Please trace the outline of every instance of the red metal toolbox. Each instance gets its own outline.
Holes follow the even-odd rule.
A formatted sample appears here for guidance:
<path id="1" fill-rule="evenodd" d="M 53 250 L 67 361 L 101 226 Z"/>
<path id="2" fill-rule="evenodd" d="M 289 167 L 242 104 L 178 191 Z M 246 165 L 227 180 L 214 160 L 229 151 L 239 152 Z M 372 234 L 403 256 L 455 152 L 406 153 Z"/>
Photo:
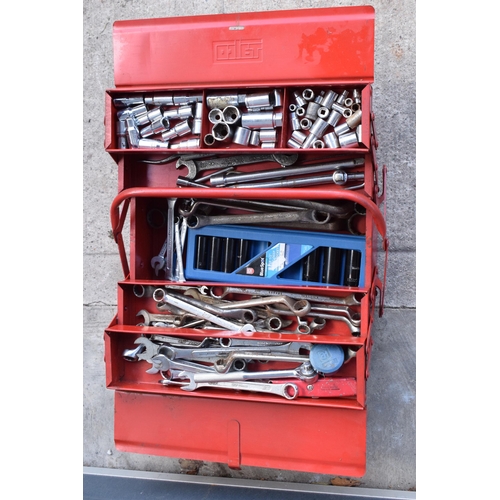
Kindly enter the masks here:
<path id="1" fill-rule="evenodd" d="M 366 385 L 372 341 L 371 332 L 377 295 L 382 315 L 384 282 L 379 276 L 377 261 L 379 242 L 388 250 L 384 213 L 379 210 L 386 193 L 379 186 L 372 94 L 374 70 L 374 9 L 362 6 L 121 21 L 115 22 L 113 34 L 115 86 L 105 93 L 105 148 L 118 165 L 118 193 L 111 206 L 111 223 L 125 278 L 117 284 L 118 312 L 104 333 L 107 388 L 115 391 L 115 440 L 118 450 L 226 463 L 231 467 L 254 466 L 356 476 L 364 475 L 366 456 Z M 182 359 L 177 370 L 174 357 L 191 345 L 195 357 L 207 346 L 214 350 L 215 340 L 219 349 L 243 341 L 253 346 L 290 345 L 298 359 L 240 354 L 241 374 L 233 367 L 230 387 L 221 382 L 186 391 L 189 367 Z M 266 304 L 266 312 L 278 315 L 279 328 L 266 316 L 265 327 L 244 328 L 222 320 L 233 306 L 222 301 L 223 293 L 240 305 L 254 296 L 288 296 L 316 306 L 301 315 Z M 293 394 L 277 395 L 277 386 L 292 387 L 277 375 L 273 384 L 236 385 L 238 380 L 266 380 L 268 366 L 279 373 L 293 372 L 304 357 L 304 346 L 315 371 L 314 378 L 293 378 Z M 260 262 L 273 279 L 250 282 L 237 277 L 263 269 L 234 263 L 235 247 L 227 247 L 221 265 L 216 244 L 251 246 L 248 262 Z M 190 322 L 177 311 L 190 295 L 190 309 L 219 311 Z M 182 265 L 188 253 L 199 268 L 202 279 L 184 279 Z M 304 231 L 284 221 L 292 205 Z M 190 247 L 180 246 L 179 220 L 183 219 Z M 205 362 L 197 379 L 211 381 L 213 367 Z M 339 181 L 318 176 L 332 162 Z M 213 210 L 193 217 L 192 206 L 206 204 Z M 200 221 L 214 225 L 217 231 L 194 232 Z M 222 274 L 229 261 L 243 272 Z M 298 250 L 296 263 L 287 267 L 282 262 Z M 334 352 L 341 353 L 341 362 L 329 371 Z M 240 162 L 223 170 L 221 161 L 230 158 Z M 242 185 L 244 174 L 260 182 Z M 320 306 L 323 301 L 331 304 L 326 316 Z M 127 219 L 130 225 L 129 238 L 122 234 Z M 293 166 L 279 162 L 293 157 Z M 328 220 L 313 220 L 321 212 Z M 306 211 L 313 221 L 304 225 Z M 259 212 L 254 219 L 245 210 Z M 155 314 L 165 320 L 149 321 Z M 240 233 L 240 238 L 220 238 Z"/>

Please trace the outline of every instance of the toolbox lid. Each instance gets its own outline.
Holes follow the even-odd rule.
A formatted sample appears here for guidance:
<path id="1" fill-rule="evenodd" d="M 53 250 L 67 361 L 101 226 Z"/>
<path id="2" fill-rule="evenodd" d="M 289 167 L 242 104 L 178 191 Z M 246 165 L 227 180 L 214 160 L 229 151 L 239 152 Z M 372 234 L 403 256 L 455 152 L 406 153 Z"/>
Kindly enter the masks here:
<path id="1" fill-rule="evenodd" d="M 336 83 L 373 82 L 374 74 L 374 8 L 370 6 L 355 6 L 259 12 L 254 12 L 116 21 L 113 28 L 114 74 L 116 87 L 150 86 L 155 87 L 207 86 L 276 85 L 299 84 L 327 81 Z"/>

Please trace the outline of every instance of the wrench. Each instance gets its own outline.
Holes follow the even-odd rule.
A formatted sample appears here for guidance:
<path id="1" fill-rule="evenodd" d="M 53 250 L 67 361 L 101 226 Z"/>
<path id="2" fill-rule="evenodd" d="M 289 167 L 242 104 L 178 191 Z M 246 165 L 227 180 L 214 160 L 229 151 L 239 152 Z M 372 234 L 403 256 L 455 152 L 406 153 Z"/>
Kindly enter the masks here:
<path id="1" fill-rule="evenodd" d="M 201 215 L 192 215 L 187 220 L 188 227 L 192 229 L 200 228 L 208 225 L 229 224 L 257 224 L 272 223 L 295 222 L 305 222 L 319 224 L 324 224 L 328 222 L 330 218 L 330 214 L 316 211 L 317 210 L 291 210 L 293 211 L 250 214 L 226 215 L 207 216 Z"/>
<path id="2" fill-rule="evenodd" d="M 296 398 L 299 392 L 297 385 L 293 383 L 287 382 L 276 384 L 257 382 L 235 381 L 203 382 L 194 382 L 191 380 L 194 375 L 193 373 L 188 373 L 188 377 L 190 381 L 187 385 L 181 386 L 181 389 L 192 391 L 202 387 L 222 388 L 255 392 L 259 392 L 278 395 L 290 400 L 292 400 Z"/>
<path id="3" fill-rule="evenodd" d="M 285 202 L 281 203 L 247 200 L 239 200 L 223 199 L 221 198 L 216 201 L 205 199 L 192 199 L 188 202 L 184 201 L 183 205 L 178 210 L 179 214 L 184 217 L 188 217 L 197 213 L 198 208 L 202 205 L 212 206 L 226 208 L 234 208 L 253 212 L 274 211 L 280 210 L 282 209 L 287 210 L 293 202 Z M 325 208 L 330 207 L 329 205 L 323 204 L 321 204 L 321 208 L 325 205 Z M 328 210 L 321 210 L 326 212 Z M 352 209 L 348 212 L 351 213 Z"/>
<path id="4" fill-rule="evenodd" d="M 167 294 L 165 291 L 159 288 L 153 293 L 153 299 L 157 302 L 163 302 L 175 306 L 199 317 L 207 320 L 217 325 L 232 331 L 236 331 L 242 333 L 251 333 L 256 331 L 254 326 L 250 324 L 238 325 L 217 316 L 205 310 L 190 304 L 172 295 Z"/>
<path id="5" fill-rule="evenodd" d="M 309 355 L 291 355 L 283 353 L 279 353 L 273 350 L 275 352 L 256 352 L 252 350 L 247 351 L 245 350 L 237 351 L 233 351 L 226 357 L 217 359 L 214 364 L 215 368 L 218 373 L 227 373 L 231 368 L 235 360 L 241 359 L 244 360 L 267 361 L 298 362 L 303 363 L 309 360 Z"/>
<path id="6" fill-rule="evenodd" d="M 280 179 L 284 177 L 290 177 L 305 174 L 316 174 L 322 172 L 327 172 L 334 171 L 332 179 L 336 183 L 340 182 L 344 184 L 356 174 L 347 174 L 339 168 L 353 168 L 364 164 L 364 158 L 357 158 L 355 159 L 338 161 L 328 163 L 305 166 L 289 168 L 284 170 L 279 168 L 275 169 L 253 172 L 241 173 L 226 173 L 214 176 L 210 178 L 210 184 L 214 186 L 224 186 L 256 181 L 257 182 L 269 179 Z M 339 176 L 338 172 L 343 172 Z"/>
<path id="7" fill-rule="evenodd" d="M 306 316 L 310 311 L 311 305 L 307 300 L 301 299 L 295 301 L 285 295 L 276 295 L 278 296 L 263 297 L 229 303 L 225 303 L 219 307 L 222 309 L 229 309 L 250 307 L 265 306 L 271 304 L 284 304 L 295 316 Z"/>
<path id="8" fill-rule="evenodd" d="M 150 313 L 146 310 L 143 309 L 138 312 L 136 316 L 142 316 L 143 320 L 142 324 L 145 326 L 150 326 L 154 322 L 160 322 L 171 323 L 172 325 L 179 326 L 181 323 L 182 318 L 180 316 L 172 315 L 154 314 Z"/>
<path id="9" fill-rule="evenodd" d="M 193 297 L 185 293 L 182 297 L 184 301 L 207 311 L 225 318 L 235 319 L 249 323 L 254 323 L 258 318 L 257 313 L 250 309 L 237 308 L 231 309 L 223 309 L 214 304 L 211 304 Z"/>
<path id="10" fill-rule="evenodd" d="M 209 375 L 213 373 L 216 374 L 214 367 L 191 362 L 189 361 L 176 361 L 170 360 L 163 354 L 158 354 L 148 361 L 154 366 L 146 371 L 147 374 L 155 374 L 159 372 L 167 372 L 172 369 L 190 373 L 205 374 Z"/>
<path id="11" fill-rule="evenodd" d="M 174 236 L 175 226 L 174 228 L 175 222 L 174 211 L 177 198 L 169 198 L 168 201 L 167 228 L 167 236 L 159 255 L 152 258 L 151 264 L 154 269 L 157 276 L 160 270 L 164 269 L 166 274 L 166 278 L 171 281 L 174 277 L 173 260 L 174 244 L 175 234 Z M 165 258 L 165 254 L 168 254 L 168 258 Z"/>
<path id="12" fill-rule="evenodd" d="M 191 381 L 186 385 L 181 388 L 186 391 L 192 391 L 196 389 L 196 384 L 206 382 L 221 382 L 236 381 L 259 380 L 268 380 L 278 378 L 297 378 L 314 382 L 319 378 L 318 374 L 312 367 L 309 362 L 306 362 L 294 369 L 258 371 L 253 372 L 241 371 L 228 372 L 224 374 L 214 373 L 190 373 L 186 371 L 184 375 Z"/>
<path id="13" fill-rule="evenodd" d="M 209 289 L 210 296 L 217 299 L 222 299 L 227 295 L 232 293 L 250 295 L 269 296 L 284 295 L 284 292 L 277 290 L 268 289 L 248 288 L 229 286 L 221 287 L 222 291 L 220 295 L 215 292 L 220 288 L 214 286 Z M 355 294 L 350 294 L 344 297 L 329 297 L 320 295 L 306 294 L 300 294 L 286 291 L 286 296 L 299 300 L 304 299 L 311 302 L 326 303 L 349 305 L 359 305 L 361 302 Z"/>
<path id="14" fill-rule="evenodd" d="M 184 177 L 191 180 L 195 179 L 199 172 L 205 170 L 225 168 L 230 166 L 234 167 L 244 165 L 266 162 L 270 161 L 279 163 L 283 167 L 289 166 L 295 163 L 298 158 L 298 154 L 245 154 L 243 155 L 201 160 L 187 159 L 182 157 L 177 160 L 176 169 L 187 167 L 189 173 Z"/>

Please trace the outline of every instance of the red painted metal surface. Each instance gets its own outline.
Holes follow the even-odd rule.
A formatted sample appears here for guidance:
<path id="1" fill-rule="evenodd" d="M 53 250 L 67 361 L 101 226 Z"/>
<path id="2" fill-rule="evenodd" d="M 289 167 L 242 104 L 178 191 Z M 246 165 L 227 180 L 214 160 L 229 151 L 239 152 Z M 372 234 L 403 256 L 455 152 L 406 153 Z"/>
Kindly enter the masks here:
<path id="1" fill-rule="evenodd" d="M 372 82 L 374 74 L 374 10 L 372 6 L 346 7 L 227 14 L 140 20 L 118 21 L 114 23 L 113 36 L 115 85 L 119 87 L 136 86 L 151 86 L 188 87 L 194 83 L 205 86 L 223 85 L 227 86 L 276 85 L 288 82 L 297 85 L 324 81 L 367 83 Z"/>
<path id="2" fill-rule="evenodd" d="M 244 400 L 214 400 L 210 398 L 195 398 L 115 391 L 115 442 L 118 450 L 130 452 L 226 463 L 231 467 L 252 466 L 351 476 L 361 476 L 365 473 L 366 411 L 357 409 L 310 407 L 282 404 L 278 405 Z"/>

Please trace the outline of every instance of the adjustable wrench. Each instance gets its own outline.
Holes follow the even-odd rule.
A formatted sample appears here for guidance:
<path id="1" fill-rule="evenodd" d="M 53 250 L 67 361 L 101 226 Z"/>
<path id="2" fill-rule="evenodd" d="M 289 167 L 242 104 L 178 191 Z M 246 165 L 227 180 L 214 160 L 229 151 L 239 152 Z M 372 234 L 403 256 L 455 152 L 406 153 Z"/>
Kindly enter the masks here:
<path id="1" fill-rule="evenodd" d="M 176 169 L 184 167 L 188 168 L 188 174 L 184 177 L 191 180 L 195 179 L 199 172 L 206 170 L 225 168 L 230 166 L 234 167 L 244 165 L 267 162 L 276 162 L 285 167 L 294 164 L 298 158 L 298 154 L 245 154 L 243 155 L 201 160 L 187 159 L 182 157 L 177 160 Z"/>

